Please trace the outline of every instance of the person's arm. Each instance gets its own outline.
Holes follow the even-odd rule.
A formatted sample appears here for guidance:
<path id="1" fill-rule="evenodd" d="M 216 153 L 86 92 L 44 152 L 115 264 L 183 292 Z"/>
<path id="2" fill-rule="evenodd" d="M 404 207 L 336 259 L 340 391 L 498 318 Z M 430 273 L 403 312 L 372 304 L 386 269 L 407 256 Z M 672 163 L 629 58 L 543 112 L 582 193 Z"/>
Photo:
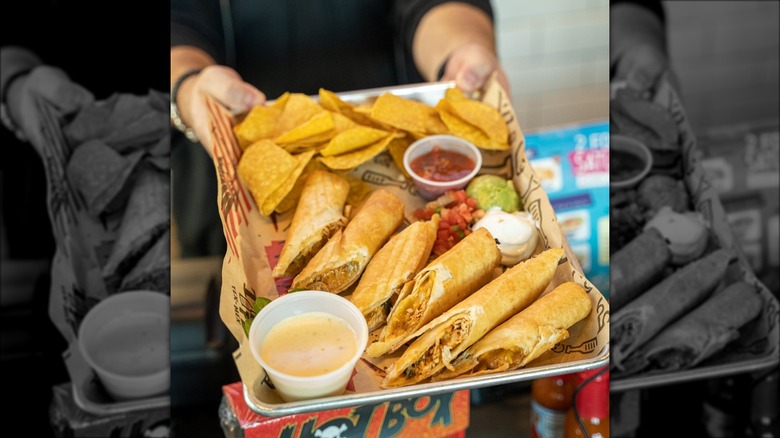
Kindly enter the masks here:
<path id="1" fill-rule="evenodd" d="M 232 111 L 243 112 L 265 101 L 265 96 L 253 86 L 244 82 L 238 73 L 229 67 L 218 64 L 225 62 L 225 56 L 220 48 L 224 45 L 220 37 L 221 25 L 219 20 L 220 12 L 218 2 L 206 0 L 187 1 L 178 0 L 172 3 L 171 42 L 171 71 L 170 81 L 172 102 L 176 104 L 182 122 L 194 131 L 198 139 L 209 154 L 211 153 L 208 129 L 208 117 L 205 105 L 205 96 L 210 95 Z M 179 85 L 174 96 L 173 87 L 178 81 Z"/>
<path id="2" fill-rule="evenodd" d="M 508 80 L 499 63 L 496 48 L 492 11 L 489 1 L 456 2 L 424 1 L 414 3 L 410 10 L 419 9 L 424 11 L 413 33 L 411 48 L 415 65 L 425 80 L 455 80 L 459 88 L 467 92 L 472 92 L 482 87 L 493 72 L 497 73 L 498 81 L 510 93 Z M 442 71 L 442 77 L 437 76 Z"/>
<path id="3" fill-rule="evenodd" d="M 56 108 L 63 117 L 74 113 L 94 101 L 94 97 L 90 91 L 72 81 L 64 71 L 56 67 L 45 65 L 35 54 L 23 48 L 10 46 L 0 48 L 0 59 L 3 63 L 2 88 L 1 96 L 3 107 L 3 121 L 22 141 L 29 141 L 39 152 L 44 143 L 37 99 L 45 100 Z"/>
<path id="4" fill-rule="evenodd" d="M 625 81 L 627 86 L 641 92 L 651 90 L 655 85 L 663 73 L 669 70 L 669 60 L 666 39 L 665 16 L 664 11 L 660 2 L 612 1 L 610 7 L 610 63 L 613 67 L 614 79 L 620 81 Z"/>

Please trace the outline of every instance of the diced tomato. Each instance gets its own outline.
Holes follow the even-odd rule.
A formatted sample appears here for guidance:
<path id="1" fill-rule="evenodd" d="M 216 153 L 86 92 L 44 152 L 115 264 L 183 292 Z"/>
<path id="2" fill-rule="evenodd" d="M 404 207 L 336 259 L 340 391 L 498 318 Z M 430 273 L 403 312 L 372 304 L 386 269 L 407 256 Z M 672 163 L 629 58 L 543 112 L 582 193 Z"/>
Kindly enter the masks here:
<path id="1" fill-rule="evenodd" d="M 463 203 L 467 202 L 468 196 L 464 190 L 457 190 L 459 191 L 455 191 L 451 192 L 451 194 L 458 204 L 459 203 Z"/>
<path id="2" fill-rule="evenodd" d="M 461 240 L 472 232 L 470 227 L 473 222 L 484 215 L 484 211 L 477 209 L 476 199 L 470 198 L 463 190 L 447 192 L 436 200 L 426 204 L 425 208 L 415 211 L 414 216 L 420 220 L 429 220 L 435 214 L 439 214 L 440 218 L 436 239 L 433 249 L 434 254 L 438 256 L 450 249 Z"/>

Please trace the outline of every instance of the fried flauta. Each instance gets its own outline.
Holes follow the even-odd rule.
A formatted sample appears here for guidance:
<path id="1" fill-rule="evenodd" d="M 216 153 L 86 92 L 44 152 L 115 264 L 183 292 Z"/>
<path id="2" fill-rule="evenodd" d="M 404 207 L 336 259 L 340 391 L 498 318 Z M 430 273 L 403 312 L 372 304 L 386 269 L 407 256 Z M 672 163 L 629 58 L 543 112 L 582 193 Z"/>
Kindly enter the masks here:
<path id="1" fill-rule="evenodd" d="M 394 351 L 413 338 L 417 330 L 483 286 L 492 278 L 494 269 L 500 264 L 501 255 L 494 239 L 486 229 L 478 229 L 466 237 L 423 269 L 408 283 L 403 288 L 387 319 L 387 324 L 380 334 L 379 340 L 368 347 L 367 354 L 372 357 L 377 357 Z"/>
<path id="2" fill-rule="evenodd" d="M 404 284 L 410 281 L 427 263 L 436 236 L 439 219 L 438 215 L 434 215 L 431 221 L 423 221 L 415 222 L 389 240 L 387 244 L 380 249 L 367 266 L 350 300 L 363 312 L 371 332 L 380 327 L 385 323 L 391 307 L 390 299 L 395 294 L 399 293 Z"/>
<path id="3" fill-rule="evenodd" d="M 458 356 L 452 364 L 453 369 L 444 369 L 432 378 L 433 382 L 457 377 L 468 377 L 512 370 L 523 367 L 569 337 L 567 329 L 588 316 L 592 307 L 590 299 L 582 287 L 572 282 L 567 282 L 560 285 L 511 318 L 488 333 L 481 339 Z"/>
<path id="4" fill-rule="evenodd" d="M 272 273 L 274 277 L 288 277 L 297 275 L 334 234 L 346 224 L 347 220 L 342 214 L 349 190 L 349 184 L 342 178 L 326 171 L 316 170 L 310 173 L 305 184 L 287 235 L 287 239 Z"/>
<path id="5" fill-rule="evenodd" d="M 452 361 L 462 352 L 475 343 L 491 330 L 534 302 L 548 286 L 552 279 L 564 254 L 563 249 L 555 248 L 544 251 L 535 257 L 526 260 L 511 268 L 482 288 L 420 329 L 418 337 L 395 363 L 391 365 L 381 386 L 385 388 L 405 386 L 426 380 L 445 368 L 453 370 Z"/>
<path id="6" fill-rule="evenodd" d="M 402 200 L 391 192 L 381 189 L 373 192 L 344 229 L 338 231 L 312 259 L 294 280 L 292 285 L 292 289 L 305 289 L 326 291 L 339 293 L 347 289 L 358 279 L 372 257 L 386 242 L 403 221 L 404 207 Z"/>
<path id="7" fill-rule="evenodd" d="M 629 374 L 651 369 L 655 370 L 676 371 L 693 367 L 722 350 L 729 343 L 739 338 L 741 328 L 761 314 L 763 303 L 756 289 L 743 281 L 739 281 L 716 293 L 701 305 L 666 328 L 644 346 L 631 355 L 625 362 L 625 373 Z"/>
<path id="8" fill-rule="evenodd" d="M 611 316 L 611 337 L 612 349 L 611 366 L 624 372 L 624 360 L 671 323 L 706 300 L 724 276 L 733 257 L 733 253 L 726 249 L 719 249 L 691 263 L 680 269 L 644 293 Z"/>

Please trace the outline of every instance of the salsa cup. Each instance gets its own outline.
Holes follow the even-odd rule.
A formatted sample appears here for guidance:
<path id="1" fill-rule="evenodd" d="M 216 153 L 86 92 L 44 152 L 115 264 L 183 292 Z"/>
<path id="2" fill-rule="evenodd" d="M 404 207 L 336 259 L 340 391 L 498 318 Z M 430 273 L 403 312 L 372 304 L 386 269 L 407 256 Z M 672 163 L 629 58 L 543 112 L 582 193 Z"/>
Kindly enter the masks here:
<path id="1" fill-rule="evenodd" d="M 651 152 L 647 146 L 635 139 L 621 135 L 610 135 L 610 152 L 611 156 L 610 165 L 610 189 L 627 189 L 636 186 L 651 170 L 653 163 L 653 157 Z M 637 165 L 628 176 L 621 178 L 612 177 L 619 171 L 623 171 L 625 169 L 612 169 L 613 159 L 616 158 L 616 154 L 624 154 L 629 155 L 635 159 Z"/>
<path id="2" fill-rule="evenodd" d="M 449 191 L 462 189 L 476 176 L 482 165 L 482 155 L 478 148 L 466 140 L 450 135 L 434 135 L 421 138 L 410 145 L 405 152 L 403 159 L 403 164 L 406 171 L 411 176 L 418 191 L 425 199 L 434 199 Z M 411 163 L 417 158 L 432 151 L 437 146 L 444 150 L 460 153 L 469 158 L 474 164 L 474 168 L 466 176 L 450 181 L 433 181 L 420 175 L 412 169 Z"/>

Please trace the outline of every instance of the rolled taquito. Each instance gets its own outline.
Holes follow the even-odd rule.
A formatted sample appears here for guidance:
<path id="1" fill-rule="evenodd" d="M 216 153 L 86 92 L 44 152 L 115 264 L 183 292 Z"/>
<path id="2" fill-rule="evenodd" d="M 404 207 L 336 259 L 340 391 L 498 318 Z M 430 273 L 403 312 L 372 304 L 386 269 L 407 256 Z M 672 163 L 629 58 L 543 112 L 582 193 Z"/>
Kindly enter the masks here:
<path id="1" fill-rule="evenodd" d="M 427 323 L 443 313 L 490 281 L 494 274 L 494 269 L 500 264 L 501 254 L 493 237 L 486 229 L 478 229 L 467 236 L 416 274 L 412 281 L 405 284 L 387 318 L 387 324 L 380 333 L 378 341 L 370 344 L 366 352 L 370 357 L 377 357 L 394 351 L 413 338 L 415 332 Z"/>
<path id="2" fill-rule="evenodd" d="M 289 229 L 287 233 L 285 242 L 277 263 L 272 272 L 273 277 L 289 277 L 297 275 L 334 234 L 345 226 L 348 220 L 342 215 L 349 190 L 349 185 L 347 181 L 332 173 L 320 170 L 314 170 L 308 176 Z"/>
<path id="3" fill-rule="evenodd" d="M 474 376 L 518 369 L 526 365 L 569 337 L 567 329 L 588 316 L 592 307 L 590 299 L 582 287 L 572 282 L 567 282 L 560 285 L 505 322 L 489 332 L 481 339 L 458 356 L 452 363 L 452 369 L 445 368 L 433 377 L 433 381 L 447 380 L 456 377 Z"/>
<path id="4" fill-rule="evenodd" d="M 343 230 L 339 230 L 311 260 L 293 281 L 292 289 L 305 289 L 326 291 L 337 293 L 344 291 L 357 281 L 370 260 L 401 224 L 403 220 L 404 206 L 401 199 L 389 191 L 378 189 L 372 193 Z"/>
<path id="5" fill-rule="evenodd" d="M 624 366 L 623 360 L 676 319 L 701 303 L 710 295 L 725 273 L 732 258 L 732 253 L 724 249 L 719 249 L 683 267 L 644 293 L 611 316 L 611 340 L 613 347 L 611 366 L 622 371 Z"/>
<path id="6" fill-rule="evenodd" d="M 649 342 L 626 359 L 624 369 L 626 375 L 649 369 L 669 371 L 681 370 L 693 367 L 720 351 L 728 344 L 740 337 L 739 329 L 759 315 L 762 308 L 762 301 L 755 288 L 741 281 L 732 284 L 723 290 L 715 293 L 701 305 L 662 331 Z"/>
<path id="7" fill-rule="evenodd" d="M 514 315 L 537 299 L 549 285 L 564 254 L 562 249 L 555 248 L 547 250 L 532 258 L 526 260 L 511 268 L 467 298 L 420 329 L 416 335 L 420 335 L 389 368 L 381 386 L 385 388 L 410 385 L 425 380 L 445 368 L 453 369 L 451 362 L 462 352 L 472 345 L 488 332 Z"/>
<path id="8" fill-rule="evenodd" d="M 632 240 L 612 256 L 610 262 L 610 303 L 611 311 L 615 312 L 646 291 L 660 280 L 663 272 L 671 259 L 671 254 L 664 239 L 658 230 L 654 228 L 650 228 Z"/>
<path id="9" fill-rule="evenodd" d="M 410 281 L 427 263 L 436 237 L 439 219 L 439 215 L 434 215 L 430 221 L 421 221 L 415 222 L 393 237 L 378 251 L 368 264 L 355 289 L 350 299 L 363 314 L 371 331 L 380 327 L 385 323 L 391 307 L 390 299 L 394 294 L 398 294 L 403 286 Z"/>

